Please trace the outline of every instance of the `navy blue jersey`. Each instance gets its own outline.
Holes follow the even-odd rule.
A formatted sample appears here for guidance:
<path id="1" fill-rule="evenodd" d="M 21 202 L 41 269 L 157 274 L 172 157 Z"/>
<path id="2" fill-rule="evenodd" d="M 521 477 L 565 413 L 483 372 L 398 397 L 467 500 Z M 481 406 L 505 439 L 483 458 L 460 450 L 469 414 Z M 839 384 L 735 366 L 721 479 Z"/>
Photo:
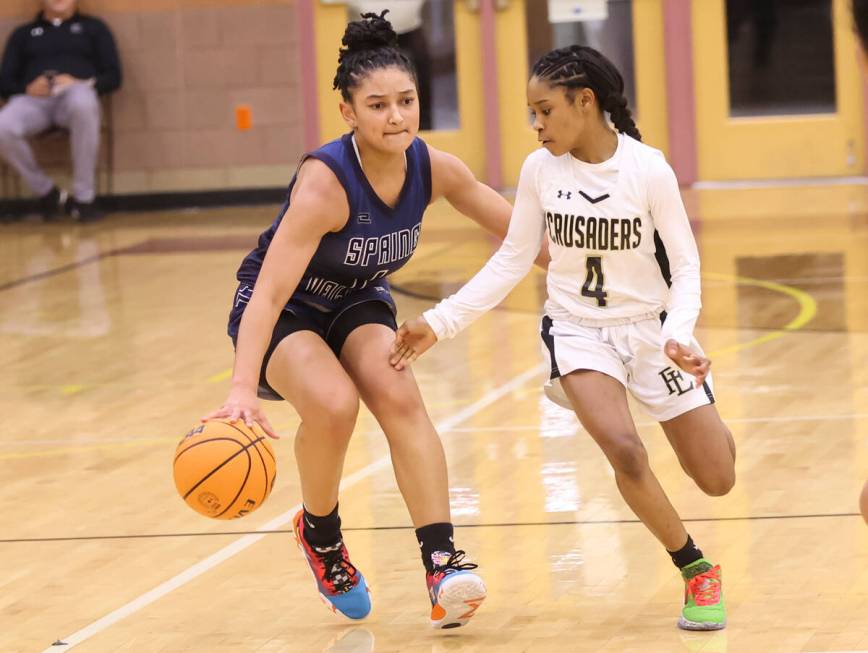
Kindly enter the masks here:
<path id="1" fill-rule="evenodd" d="M 367 295 L 376 287 L 387 297 L 389 287 L 385 277 L 402 267 L 414 253 L 420 234 L 422 217 L 431 197 L 431 170 L 427 145 L 417 137 L 406 151 L 407 167 L 405 181 L 395 207 L 391 208 L 378 197 L 363 172 L 354 150 L 350 133 L 304 156 L 314 158 L 326 164 L 336 176 L 346 193 L 349 206 L 349 218 L 341 231 L 324 234 L 289 303 L 303 303 L 328 312 L 336 310 L 350 302 L 354 293 Z M 290 184 L 286 201 L 272 226 L 260 235 L 258 244 L 242 262 L 237 274 L 237 280 L 254 286 L 267 250 L 289 204 L 289 198 L 297 178 L 297 172 Z"/>

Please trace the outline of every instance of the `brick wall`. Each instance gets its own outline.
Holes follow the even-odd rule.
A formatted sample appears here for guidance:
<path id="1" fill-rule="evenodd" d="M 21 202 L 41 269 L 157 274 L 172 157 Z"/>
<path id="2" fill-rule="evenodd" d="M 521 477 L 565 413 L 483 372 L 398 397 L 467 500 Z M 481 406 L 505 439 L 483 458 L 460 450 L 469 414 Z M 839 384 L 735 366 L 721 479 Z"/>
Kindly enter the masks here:
<path id="1" fill-rule="evenodd" d="M 80 0 L 81 11 L 101 17 L 114 32 L 124 69 L 124 85 L 112 98 L 115 167 L 114 184 L 115 194 L 278 186 L 286 185 L 302 151 L 303 131 L 298 79 L 299 60 L 293 0 Z M 4 44 L 13 28 L 33 16 L 41 4 L 36 0 L 3 0 L 0 10 L 0 39 Z M 244 103 L 252 108 L 253 128 L 242 133 L 235 127 L 235 107 Z"/>

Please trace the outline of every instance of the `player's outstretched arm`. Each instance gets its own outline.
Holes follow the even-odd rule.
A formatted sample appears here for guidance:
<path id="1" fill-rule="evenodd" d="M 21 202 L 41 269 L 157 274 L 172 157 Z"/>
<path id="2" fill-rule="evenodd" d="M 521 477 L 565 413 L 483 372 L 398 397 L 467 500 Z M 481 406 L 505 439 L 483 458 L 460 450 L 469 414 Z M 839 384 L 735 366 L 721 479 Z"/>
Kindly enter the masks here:
<path id="1" fill-rule="evenodd" d="M 420 316 L 404 324 L 397 334 L 390 358 L 392 365 L 401 370 L 440 339 L 453 337 L 487 311 L 499 304 L 529 271 L 540 248 L 545 228 L 537 187 L 537 176 L 540 160 L 538 155 L 530 155 L 522 168 L 515 205 L 507 233 L 500 248 L 481 270 L 457 292 Z"/>
<path id="2" fill-rule="evenodd" d="M 412 363 L 437 342 L 437 337 L 433 330 L 423 316 L 419 316 L 411 320 L 404 322 L 398 330 L 390 352 L 390 363 L 395 369 L 400 370 Z"/>
<path id="3" fill-rule="evenodd" d="M 220 408 L 204 416 L 202 420 L 227 418 L 233 421 L 241 419 L 250 427 L 256 421 L 271 438 L 278 437 L 261 409 L 257 394 L 260 370 L 270 336 L 279 315 L 289 298 L 297 287 L 324 234 L 342 228 L 347 219 L 349 210 L 345 194 L 337 179 L 326 165 L 312 158 L 304 164 L 299 174 L 289 205 L 269 247 L 249 303 L 244 312 L 239 329 L 231 388 L 228 398 Z"/>
<path id="4" fill-rule="evenodd" d="M 455 156 L 438 150 L 428 145 L 432 171 L 432 201 L 443 196 L 454 208 L 477 223 L 484 229 L 502 241 L 506 238 L 513 210 L 513 206 L 502 196 L 489 186 L 477 180 L 465 163 Z M 543 239 L 534 263 L 545 271 L 550 260 L 547 241 Z"/>

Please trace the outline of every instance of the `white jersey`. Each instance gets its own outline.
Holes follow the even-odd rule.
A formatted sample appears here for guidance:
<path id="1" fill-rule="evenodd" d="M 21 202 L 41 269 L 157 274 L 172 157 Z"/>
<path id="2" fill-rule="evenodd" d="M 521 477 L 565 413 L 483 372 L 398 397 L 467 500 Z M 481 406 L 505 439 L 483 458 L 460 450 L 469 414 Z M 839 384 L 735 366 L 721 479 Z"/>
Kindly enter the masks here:
<path id="1" fill-rule="evenodd" d="M 547 237 L 551 259 L 548 269 L 546 312 L 550 317 L 587 326 L 627 324 L 668 313 L 662 329 L 663 343 L 670 337 L 687 346 L 691 341 L 700 306 L 699 256 L 674 174 L 661 152 L 620 133 L 616 152 L 610 159 L 596 165 L 580 161 L 568 153 L 557 158 L 543 148 L 532 153 L 523 165 L 508 234 L 499 250 L 478 274 L 460 290 L 423 315 L 440 339 L 454 336 L 483 313 L 497 305 L 529 271 L 539 251 L 543 237 Z M 671 287 L 666 283 L 671 269 Z"/>

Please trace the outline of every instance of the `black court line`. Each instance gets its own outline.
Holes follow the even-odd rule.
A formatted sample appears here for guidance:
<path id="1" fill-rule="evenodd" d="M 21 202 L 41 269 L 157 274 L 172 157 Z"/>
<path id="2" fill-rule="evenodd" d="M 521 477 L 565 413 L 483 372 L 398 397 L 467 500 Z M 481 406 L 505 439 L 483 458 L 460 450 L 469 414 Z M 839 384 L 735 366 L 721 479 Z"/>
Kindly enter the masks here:
<path id="1" fill-rule="evenodd" d="M 406 296 L 415 299 L 437 302 L 443 299 L 443 297 L 431 295 L 414 291 L 390 281 L 390 288 L 395 292 Z"/>
<path id="2" fill-rule="evenodd" d="M 23 277 L 0 284 L 0 292 L 62 274 L 75 269 L 101 260 L 108 257 L 125 254 L 142 244 L 140 244 L 104 252 L 55 268 Z M 445 298 L 439 296 L 430 295 L 411 290 L 403 285 L 390 283 L 391 289 L 397 293 L 412 298 L 436 303 Z M 492 310 L 526 314 L 539 314 L 538 309 L 523 309 L 499 305 Z M 746 328 L 757 331 L 778 331 L 780 327 L 751 326 Z M 803 328 L 799 331 L 822 333 L 830 332 L 826 329 Z M 716 328 L 715 325 L 704 325 L 709 328 Z M 727 325 L 719 328 L 732 328 Z M 737 329 L 746 327 L 734 327 Z"/>
<path id="3" fill-rule="evenodd" d="M 107 258 L 114 256 L 137 253 L 137 251 L 153 242 L 153 239 L 146 239 L 140 242 L 124 247 L 109 250 L 54 268 L 22 277 L 0 284 L 0 292 L 56 276 Z M 176 253 L 175 249 L 164 252 L 157 251 L 145 253 L 159 254 L 164 253 Z M 207 250 L 195 250 L 185 253 L 201 253 L 211 251 Z"/>
<path id="4" fill-rule="evenodd" d="M 23 277 L 1 284 L 0 285 L 0 292 L 55 276 L 98 261 L 118 253 L 123 250 L 109 250 L 111 251 L 101 253 L 55 268 Z"/>
<path id="5" fill-rule="evenodd" d="M 108 251 L 55 268 L 0 284 L 0 292 L 62 274 L 109 257 L 126 254 L 131 247 Z M 415 299 L 429 301 L 435 303 L 441 301 L 444 297 L 425 294 L 410 290 L 398 284 L 390 283 L 391 289 L 396 293 Z M 501 304 L 491 310 L 532 315 L 540 315 L 539 310 L 510 307 Z M 768 331 L 778 331 L 781 327 L 766 327 L 762 326 L 742 327 L 733 327 L 725 326 L 720 328 L 748 329 L 761 332 Z M 830 330 L 803 328 L 799 331 L 808 332 L 826 333 Z M 718 328 L 714 325 L 705 325 L 706 328 Z M 0 540 L 1 544 L 5 540 Z"/>
<path id="6" fill-rule="evenodd" d="M 148 238 L 134 244 L 109 250 L 54 268 L 22 277 L 0 284 L 0 292 L 56 276 L 99 261 L 103 259 L 115 256 L 143 253 L 150 254 L 177 254 L 179 249 L 160 250 L 158 247 L 149 251 L 148 246 L 154 246 L 160 243 L 160 239 Z M 184 253 L 207 253 L 215 250 L 207 248 L 207 243 L 204 248 L 182 248 L 180 251 Z M 188 243 L 189 239 L 179 238 L 173 242 Z M 237 248 L 242 252 L 248 248 Z"/>
<path id="7" fill-rule="evenodd" d="M 291 534 L 293 529 L 274 529 L 272 530 L 252 530 L 209 532 L 171 533 L 60 537 L 0 539 L 0 544 L 56 542 L 147 539 L 175 538 L 180 537 L 204 537 L 238 535 L 277 534 Z M 555 526 L 572 525 L 592 525 L 637 524 L 642 522 L 638 519 L 622 519 L 618 520 L 573 520 L 542 522 L 515 522 L 480 524 L 455 524 L 455 528 L 494 528 Z M 682 522 L 705 522 L 752 521 L 825 518 L 861 517 L 860 513 L 842 513 L 785 515 L 745 516 L 706 518 L 684 518 Z M 381 531 L 414 530 L 412 525 L 394 526 L 352 527 L 341 528 L 345 532 L 370 532 Z"/>

